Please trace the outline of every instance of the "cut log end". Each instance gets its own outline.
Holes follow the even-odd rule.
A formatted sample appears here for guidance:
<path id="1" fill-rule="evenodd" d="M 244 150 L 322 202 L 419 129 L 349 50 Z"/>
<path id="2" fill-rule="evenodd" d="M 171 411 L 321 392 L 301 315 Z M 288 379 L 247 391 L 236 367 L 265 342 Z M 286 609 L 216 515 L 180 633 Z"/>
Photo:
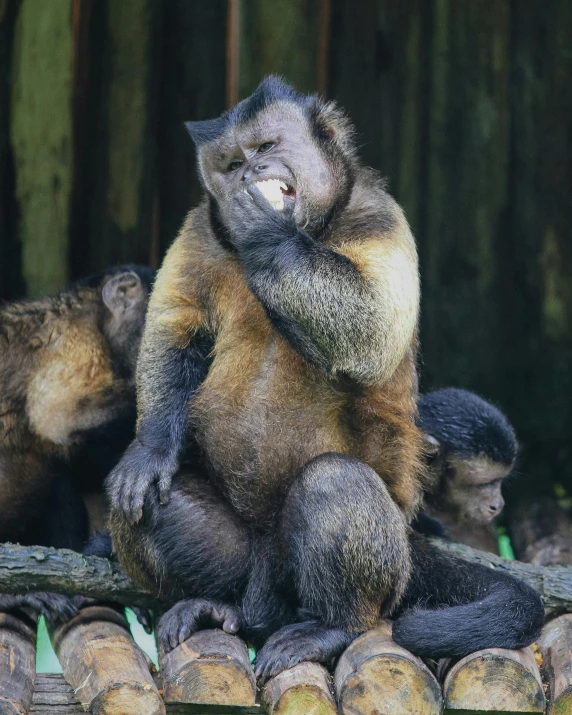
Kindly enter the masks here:
<path id="1" fill-rule="evenodd" d="M 301 713 L 308 715 L 334 715 L 338 712 L 332 692 L 331 678 L 325 668 L 315 663 L 302 663 L 283 672 L 269 680 L 263 691 L 262 698 L 270 715 L 297 715 Z"/>
<path id="2" fill-rule="evenodd" d="M 71 685 L 83 707 L 93 713 L 112 715 L 165 715 L 165 706 L 150 673 L 150 663 L 147 657 L 132 640 L 122 615 L 110 608 L 95 606 L 84 609 L 71 621 L 55 631 L 52 637 L 67 682 Z"/>
<path id="3" fill-rule="evenodd" d="M 498 649 L 494 648 L 472 653 L 453 665 L 446 677 L 443 688 L 445 703 L 445 709 L 467 711 L 533 712 L 544 713 L 546 702 L 538 665 L 531 649 L 514 650 Z"/>
<path id="4" fill-rule="evenodd" d="M 551 702 L 548 711 L 549 715 L 561 715 L 572 713 L 572 614 L 566 614 L 548 623 L 544 628 L 538 643 L 542 655 L 544 676 L 549 684 Z"/>
<path id="5" fill-rule="evenodd" d="M 391 637 L 391 624 L 383 621 L 378 627 L 364 634 L 354 641 L 341 657 L 338 663 L 335 676 L 337 694 L 341 712 L 353 715 L 376 713 L 376 715 L 409 715 L 413 713 L 420 715 L 436 715 L 441 712 L 442 706 L 441 692 L 436 679 L 421 660 L 394 642 Z"/>
<path id="6" fill-rule="evenodd" d="M 198 631 L 181 645 L 169 652 L 160 656 L 163 682 L 163 694 L 166 702 L 220 705 L 251 706 L 255 705 L 256 685 L 246 646 L 238 637 L 224 633 L 221 629 Z"/>
<path id="7" fill-rule="evenodd" d="M 35 650 L 36 632 L 15 616 L 0 613 L 0 713 L 8 715 L 25 715 L 28 711 L 32 700 L 35 677 Z"/>

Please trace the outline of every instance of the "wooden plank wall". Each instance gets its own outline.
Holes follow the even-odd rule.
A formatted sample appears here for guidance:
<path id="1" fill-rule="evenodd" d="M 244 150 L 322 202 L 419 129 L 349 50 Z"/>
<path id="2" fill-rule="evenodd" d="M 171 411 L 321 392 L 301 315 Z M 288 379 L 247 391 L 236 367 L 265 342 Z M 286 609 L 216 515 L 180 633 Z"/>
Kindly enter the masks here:
<path id="1" fill-rule="evenodd" d="M 363 159 L 388 175 L 391 190 L 403 204 L 419 241 L 423 283 L 422 361 L 423 387 L 455 384 L 477 390 L 506 408 L 526 449 L 524 469 L 548 485 L 551 474 L 572 486 L 572 409 L 572 281 L 572 82 L 572 4 L 567 0 L 538 3 L 528 0 L 401 0 L 362 0 L 358 3 L 336 0 L 213 0 L 206 2 L 175 0 L 0 0 L 0 293 L 5 298 L 57 289 L 65 280 L 122 260 L 158 263 L 199 192 L 192 147 L 181 122 L 216 116 L 234 96 L 246 96 L 266 73 L 279 71 L 304 91 L 321 90 L 342 103 L 356 122 Z"/>

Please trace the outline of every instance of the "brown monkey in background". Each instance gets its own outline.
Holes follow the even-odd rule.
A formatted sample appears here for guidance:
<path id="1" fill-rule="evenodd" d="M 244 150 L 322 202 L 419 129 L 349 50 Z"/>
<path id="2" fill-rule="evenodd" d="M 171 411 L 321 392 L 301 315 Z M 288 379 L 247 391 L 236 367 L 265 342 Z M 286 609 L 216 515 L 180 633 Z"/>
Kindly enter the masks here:
<path id="1" fill-rule="evenodd" d="M 513 427 L 501 411 L 474 393 L 459 388 L 444 388 L 422 395 L 418 402 L 418 424 L 431 442 L 433 450 L 428 467 L 429 475 L 423 511 L 417 518 L 415 527 L 426 533 L 442 533 L 438 524 L 431 524 L 429 517 L 437 520 L 452 539 L 471 546 L 498 553 L 496 532 L 491 523 L 494 518 L 499 516 L 504 505 L 502 484 L 512 471 L 518 453 L 518 446 Z"/>
<path id="2" fill-rule="evenodd" d="M 154 272 L 144 266 L 118 266 L 80 281 L 55 297 L 9 303 L 0 307 L 0 540 L 81 550 L 88 536 L 87 514 L 80 493 L 84 471 L 96 471 L 83 450 L 98 450 L 100 489 L 105 471 L 110 469 L 132 437 L 135 415 L 135 364 Z M 49 616 L 68 617 L 73 610 L 67 597 L 50 594 L 28 594 L 24 596 L 0 595 L 0 611 L 27 605 Z"/>
<path id="3" fill-rule="evenodd" d="M 268 640 L 257 656 L 257 674 L 265 678 L 302 660 L 327 661 L 399 604 L 432 603 L 428 590 L 442 603 L 471 603 L 490 585 L 490 576 L 479 571 L 474 588 L 465 579 L 458 593 L 450 580 L 458 562 L 436 557 L 452 596 L 432 590 L 435 578 L 430 544 L 411 555 L 407 522 L 421 501 L 421 434 L 415 423 L 417 391 L 415 360 L 419 289 L 416 249 L 407 222 L 376 173 L 361 166 L 355 156 L 351 126 L 338 108 L 297 92 L 276 78 L 268 79 L 247 99 L 217 119 L 187 125 L 196 144 L 205 200 L 190 214 L 159 271 L 151 299 L 138 367 L 138 421 L 136 438 L 109 478 L 112 535 L 118 558 L 132 578 L 177 603 L 159 622 L 159 639 L 166 650 L 185 640 L 201 624 L 218 624 L 231 633 L 240 629 Z M 436 651 L 466 650 L 469 620 L 464 612 L 450 628 L 409 610 L 399 621 L 403 643 L 431 639 Z M 481 629 L 468 645 L 513 643 L 536 633 L 540 601 L 531 590 L 526 618 L 520 610 L 513 632 Z M 192 468 L 180 468 L 189 447 L 195 454 Z M 519 582 L 502 581 L 505 600 Z"/>

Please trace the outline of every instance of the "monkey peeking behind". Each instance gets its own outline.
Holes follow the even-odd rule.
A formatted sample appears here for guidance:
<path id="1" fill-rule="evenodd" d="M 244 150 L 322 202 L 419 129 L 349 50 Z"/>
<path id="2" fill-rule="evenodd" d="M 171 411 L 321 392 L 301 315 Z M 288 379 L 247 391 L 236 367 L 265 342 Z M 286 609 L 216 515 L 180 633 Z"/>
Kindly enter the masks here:
<path id="1" fill-rule="evenodd" d="M 196 145 L 204 199 L 188 216 L 160 269 L 150 301 L 137 369 L 138 417 L 136 438 L 108 479 L 113 544 L 123 567 L 136 582 L 159 593 L 174 605 L 159 621 L 160 648 L 173 649 L 199 627 L 218 625 L 233 633 L 239 631 L 262 647 L 256 659 L 256 673 L 262 680 L 304 660 L 328 662 L 382 615 L 394 615 L 394 640 L 420 655 L 457 656 L 485 647 L 520 647 L 532 642 L 542 623 L 543 608 L 538 594 L 518 580 L 445 554 L 407 526 L 422 501 L 422 434 L 415 422 L 417 394 L 416 361 L 419 284 L 416 247 L 406 219 L 379 176 L 358 162 L 350 123 L 338 106 L 299 93 L 277 78 L 267 78 L 250 97 L 216 119 L 186 125 Z M 520 606 L 506 614 L 506 604 L 515 600 Z"/>

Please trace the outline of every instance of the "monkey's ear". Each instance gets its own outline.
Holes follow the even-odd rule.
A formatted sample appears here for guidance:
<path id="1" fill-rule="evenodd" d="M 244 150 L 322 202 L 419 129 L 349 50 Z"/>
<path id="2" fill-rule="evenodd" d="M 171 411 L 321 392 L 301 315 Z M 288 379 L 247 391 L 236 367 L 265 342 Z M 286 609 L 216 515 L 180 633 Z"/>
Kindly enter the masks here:
<path id="1" fill-rule="evenodd" d="M 227 122 L 224 116 L 212 120 L 196 121 L 191 121 L 185 122 L 185 126 L 194 142 L 197 147 L 207 142 L 218 138 L 224 131 L 227 126 Z"/>
<path id="2" fill-rule="evenodd" d="M 102 298 L 106 306 L 112 314 L 118 316 L 124 313 L 135 305 L 139 304 L 143 298 L 145 291 L 141 280 L 136 273 L 130 271 L 111 276 L 105 283 L 102 288 Z"/>
<path id="3" fill-rule="evenodd" d="M 427 433 L 423 433 L 424 441 L 423 452 L 429 464 L 438 458 L 442 452 L 442 446 L 438 439 L 431 435 Z"/>

